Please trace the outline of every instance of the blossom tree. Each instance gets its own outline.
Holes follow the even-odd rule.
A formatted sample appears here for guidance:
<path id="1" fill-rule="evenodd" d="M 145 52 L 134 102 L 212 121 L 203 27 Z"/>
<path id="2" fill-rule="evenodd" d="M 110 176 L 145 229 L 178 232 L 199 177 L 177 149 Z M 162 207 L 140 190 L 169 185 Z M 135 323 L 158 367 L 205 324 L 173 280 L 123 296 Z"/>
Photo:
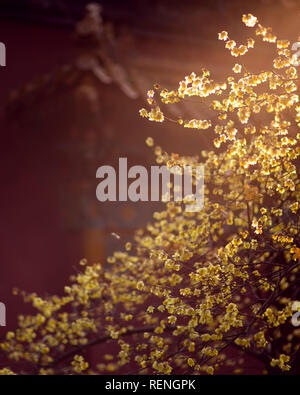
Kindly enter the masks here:
<path id="1" fill-rule="evenodd" d="M 37 311 L 36 315 L 20 316 L 18 329 L 7 333 L 1 344 L 1 352 L 8 362 L 1 373 L 70 374 L 119 373 L 126 372 L 146 374 L 214 374 L 228 366 L 233 373 L 247 372 L 247 356 L 257 360 L 262 373 L 295 373 L 299 367 L 299 344 L 300 330 L 292 321 L 294 303 L 299 297 L 300 249 L 299 218 L 300 185 L 299 172 L 300 108 L 298 90 L 297 58 L 292 54 L 290 41 L 278 39 L 271 29 L 261 25 L 250 13 L 242 18 L 245 25 L 253 29 L 254 35 L 273 46 L 276 54 L 270 71 L 251 72 L 241 63 L 234 64 L 231 74 L 221 84 L 212 80 L 209 71 L 203 69 L 201 74 L 190 73 L 174 90 L 161 89 L 157 84 L 148 93 L 149 110 L 141 109 L 140 114 L 151 121 L 163 122 L 169 120 L 159 104 L 179 103 L 194 95 L 203 106 L 210 108 L 212 119 L 175 120 L 180 125 L 207 133 L 212 129 L 216 135 L 214 140 L 215 150 L 199 152 L 199 157 L 187 157 L 166 153 L 148 137 L 147 143 L 154 151 L 157 163 L 177 167 L 205 165 L 205 189 L 204 208 L 197 212 L 184 211 L 182 202 L 168 201 L 163 211 L 153 213 L 153 223 L 135 233 L 134 242 L 126 242 L 124 252 L 115 252 L 106 265 L 87 265 L 87 261 L 81 261 L 82 269 L 65 288 L 64 296 L 39 297 L 35 294 L 22 295 Z M 224 30 L 218 37 L 236 59 L 255 47 L 255 41 L 251 36 L 245 44 L 238 45 Z M 85 358 L 85 351 L 94 346 L 107 348 L 108 343 L 111 354 L 100 353 L 96 367 Z"/>

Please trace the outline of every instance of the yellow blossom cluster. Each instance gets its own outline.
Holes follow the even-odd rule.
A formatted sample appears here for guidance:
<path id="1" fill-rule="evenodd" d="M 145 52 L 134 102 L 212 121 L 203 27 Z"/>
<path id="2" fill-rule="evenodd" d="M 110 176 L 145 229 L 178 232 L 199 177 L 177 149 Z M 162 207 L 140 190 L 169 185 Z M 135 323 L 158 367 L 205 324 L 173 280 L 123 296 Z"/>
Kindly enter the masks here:
<path id="1" fill-rule="evenodd" d="M 74 372 L 79 373 L 86 371 L 88 369 L 89 365 L 84 359 L 82 355 L 75 355 L 73 360 L 71 364 L 74 370 Z"/>
<path id="2" fill-rule="evenodd" d="M 279 366 L 281 370 L 290 370 L 290 365 L 288 365 L 289 360 L 290 362 L 290 357 L 287 355 L 281 354 L 279 358 L 277 359 L 272 359 L 271 364 L 271 366 Z"/>

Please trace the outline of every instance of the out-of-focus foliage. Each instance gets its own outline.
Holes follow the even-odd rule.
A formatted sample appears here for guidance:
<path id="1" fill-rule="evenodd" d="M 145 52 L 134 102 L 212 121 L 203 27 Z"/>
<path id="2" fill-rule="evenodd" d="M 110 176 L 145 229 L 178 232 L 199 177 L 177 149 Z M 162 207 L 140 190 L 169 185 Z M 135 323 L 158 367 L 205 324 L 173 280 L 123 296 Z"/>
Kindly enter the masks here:
<path id="1" fill-rule="evenodd" d="M 168 202 L 163 212 L 155 212 L 153 222 L 137 232 L 133 243 L 126 243 L 124 252 L 116 252 L 104 267 L 99 264 L 90 266 L 82 260 L 83 270 L 74 277 L 71 285 L 65 287 L 65 296 L 41 298 L 35 294 L 23 296 L 38 310 L 36 315 L 19 317 L 19 327 L 13 332 L 8 332 L 1 345 L 2 353 L 13 362 L 2 373 L 68 374 L 109 372 L 212 374 L 225 367 L 233 373 L 247 372 L 247 356 L 258 359 L 262 372 L 296 372 L 300 330 L 291 323 L 293 301 L 299 300 L 299 270 L 300 256 L 299 211 L 300 192 L 299 169 L 300 112 L 297 60 L 288 41 L 278 39 L 271 30 L 260 25 L 253 15 L 243 15 L 245 26 L 254 28 L 254 35 L 273 46 L 276 53 L 271 70 L 252 73 L 241 63 L 233 64 L 233 73 L 220 83 L 211 80 L 209 71 L 205 70 L 199 75 L 193 73 L 180 82 L 178 89 L 166 90 L 156 85 L 148 94 L 149 110 L 143 109 L 139 113 L 148 119 L 161 122 L 168 119 L 159 107 L 159 101 L 166 103 L 180 102 L 191 96 L 198 97 L 199 103 L 211 109 L 212 119 L 175 120 L 184 127 L 201 129 L 200 133 L 215 132 L 215 151 L 203 152 L 198 158 L 166 153 L 148 137 L 147 144 L 153 148 L 158 164 L 166 164 L 170 167 L 189 165 L 194 168 L 201 163 L 205 165 L 205 208 L 198 212 L 185 212 L 182 203 Z M 218 35 L 233 56 L 238 58 L 254 48 L 255 40 L 251 37 L 242 46 L 230 39 L 227 32 L 223 31 Z M 107 343 L 112 353 L 101 353 L 97 366 L 90 366 L 83 356 L 85 351 L 96 344 L 108 350 Z"/>

